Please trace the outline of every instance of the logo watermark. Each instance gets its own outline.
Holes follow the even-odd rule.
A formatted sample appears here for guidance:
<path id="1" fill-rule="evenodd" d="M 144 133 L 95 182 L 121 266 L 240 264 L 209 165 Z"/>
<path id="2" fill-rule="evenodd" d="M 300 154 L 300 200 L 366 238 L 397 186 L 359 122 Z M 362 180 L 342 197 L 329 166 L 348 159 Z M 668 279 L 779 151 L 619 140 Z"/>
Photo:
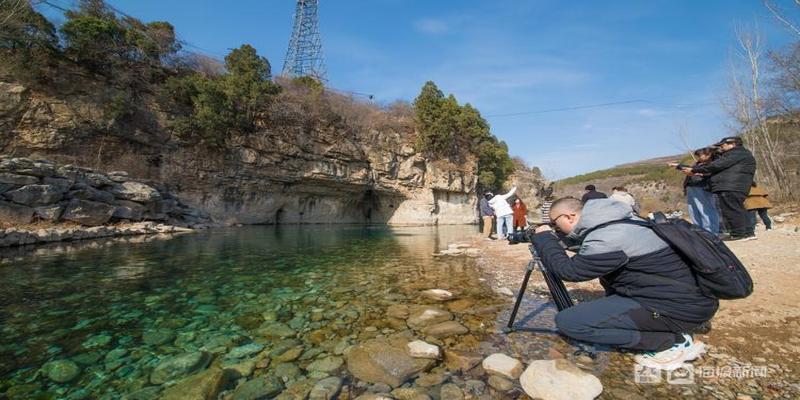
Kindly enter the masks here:
<path id="1" fill-rule="evenodd" d="M 697 383 L 700 381 L 716 381 L 724 379 L 734 379 L 763 378 L 767 376 L 767 366 L 763 365 L 737 364 L 718 366 L 695 366 L 691 364 L 685 363 L 676 369 L 669 371 L 646 367 L 638 364 L 634 364 L 634 382 L 642 384 L 658 384 L 665 381 L 669 384 L 680 385 L 685 385 Z"/>

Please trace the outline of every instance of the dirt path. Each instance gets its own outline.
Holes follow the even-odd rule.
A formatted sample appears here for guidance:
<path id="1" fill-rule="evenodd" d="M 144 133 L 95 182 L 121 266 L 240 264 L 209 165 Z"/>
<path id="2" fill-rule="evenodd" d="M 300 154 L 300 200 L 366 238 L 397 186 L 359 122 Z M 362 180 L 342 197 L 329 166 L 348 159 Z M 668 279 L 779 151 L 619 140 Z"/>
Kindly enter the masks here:
<path id="1" fill-rule="evenodd" d="M 795 220 L 784 224 L 776 224 L 776 229 L 769 231 L 757 230 L 758 240 L 730 243 L 730 247 L 745 264 L 755 283 L 754 293 L 749 298 L 733 301 L 721 301 L 720 309 L 712 321 L 713 328 L 708 334 L 695 336 L 708 345 L 708 354 L 694 364 L 696 377 L 694 385 L 681 387 L 681 396 L 741 399 L 778 398 L 800 399 L 800 231 Z M 479 262 L 495 279 L 494 285 L 508 288 L 516 292 L 519 287 L 530 255 L 526 244 L 509 245 L 504 241 L 492 241 L 476 237 L 472 244 L 483 249 Z M 627 374 L 630 388 L 638 387 L 644 397 L 676 394 L 677 386 L 666 386 L 655 391 L 633 382 L 630 355 L 614 354 L 611 359 L 619 376 L 610 380 L 623 379 L 622 375 Z M 603 292 L 598 282 L 566 283 L 574 299 L 581 301 L 603 296 Z M 538 274 L 534 274 L 529 285 L 530 293 L 546 293 L 547 289 Z M 604 393 L 603 398 L 617 398 L 613 391 Z M 629 398 L 639 398 L 634 390 Z M 708 375 L 700 377 L 699 372 Z"/>

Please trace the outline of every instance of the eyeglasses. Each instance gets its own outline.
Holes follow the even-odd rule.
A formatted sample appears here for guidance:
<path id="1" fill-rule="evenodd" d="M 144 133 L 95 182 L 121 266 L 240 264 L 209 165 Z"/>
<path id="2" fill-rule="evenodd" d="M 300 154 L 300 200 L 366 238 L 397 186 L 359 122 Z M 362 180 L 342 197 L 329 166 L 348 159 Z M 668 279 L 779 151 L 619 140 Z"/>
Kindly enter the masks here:
<path id="1" fill-rule="evenodd" d="M 576 215 L 573 213 L 569 213 L 571 214 L 560 214 L 551 220 L 552 225 L 553 224 L 556 224 L 559 218 L 570 215 Z"/>

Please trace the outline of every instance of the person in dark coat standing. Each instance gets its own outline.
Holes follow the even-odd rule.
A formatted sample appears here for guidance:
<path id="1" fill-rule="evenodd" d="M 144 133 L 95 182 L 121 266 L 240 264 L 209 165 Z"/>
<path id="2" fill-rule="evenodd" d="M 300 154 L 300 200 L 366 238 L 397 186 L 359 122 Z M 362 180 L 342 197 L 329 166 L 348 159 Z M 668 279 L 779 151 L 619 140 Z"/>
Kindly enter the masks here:
<path id="1" fill-rule="evenodd" d="M 585 192 L 581 199 L 584 204 L 590 200 L 599 199 L 603 199 L 609 197 L 605 193 L 597 191 L 595 185 L 590 184 L 585 187 Z"/>
<path id="2" fill-rule="evenodd" d="M 717 145 L 723 153 L 715 160 L 707 164 L 691 167 L 685 167 L 682 171 L 700 174 L 710 174 L 709 182 L 713 193 L 717 195 L 722 216 L 730 230 L 730 236 L 727 240 L 750 240 L 756 238 L 749 220 L 748 210 L 743 205 L 752 184 L 756 168 L 756 161 L 751 152 L 744 147 L 741 137 L 724 137 Z"/>

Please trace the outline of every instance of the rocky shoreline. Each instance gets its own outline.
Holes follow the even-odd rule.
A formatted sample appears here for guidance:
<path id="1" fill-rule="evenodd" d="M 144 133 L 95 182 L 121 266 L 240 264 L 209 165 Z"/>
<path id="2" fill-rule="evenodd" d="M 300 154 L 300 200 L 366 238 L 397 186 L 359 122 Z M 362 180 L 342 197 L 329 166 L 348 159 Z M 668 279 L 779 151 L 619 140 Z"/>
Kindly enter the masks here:
<path id="1" fill-rule="evenodd" d="M 135 223 L 122 223 L 114 225 L 96 226 L 92 227 L 76 226 L 65 227 L 59 226 L 35 229 L 15 228 L 0 229 L 0 248 L 15 246 L 22 246 L 58 242 L 140 235 L 170 234 L 194 232 L 194 229 L 151 222 L 139 222 Z"/>
<path id="2" fill-rule="evenodd" d="M 158 183 L 133 180 L 125 171 L 113 171 L 108 173 L 68 164 L 58 164 L 48 160 L 37 160 L 26 158 L 18 158 L 0 155 L 0 227 L 16 227 L 38 222 L 53 224 L 70 223 L 90 227 L 94 227 L 122 222 L 153 221 L 159 223 L 187 227 L 204 227 L 212 222 L 206 213 L 188 206 Z"/>

